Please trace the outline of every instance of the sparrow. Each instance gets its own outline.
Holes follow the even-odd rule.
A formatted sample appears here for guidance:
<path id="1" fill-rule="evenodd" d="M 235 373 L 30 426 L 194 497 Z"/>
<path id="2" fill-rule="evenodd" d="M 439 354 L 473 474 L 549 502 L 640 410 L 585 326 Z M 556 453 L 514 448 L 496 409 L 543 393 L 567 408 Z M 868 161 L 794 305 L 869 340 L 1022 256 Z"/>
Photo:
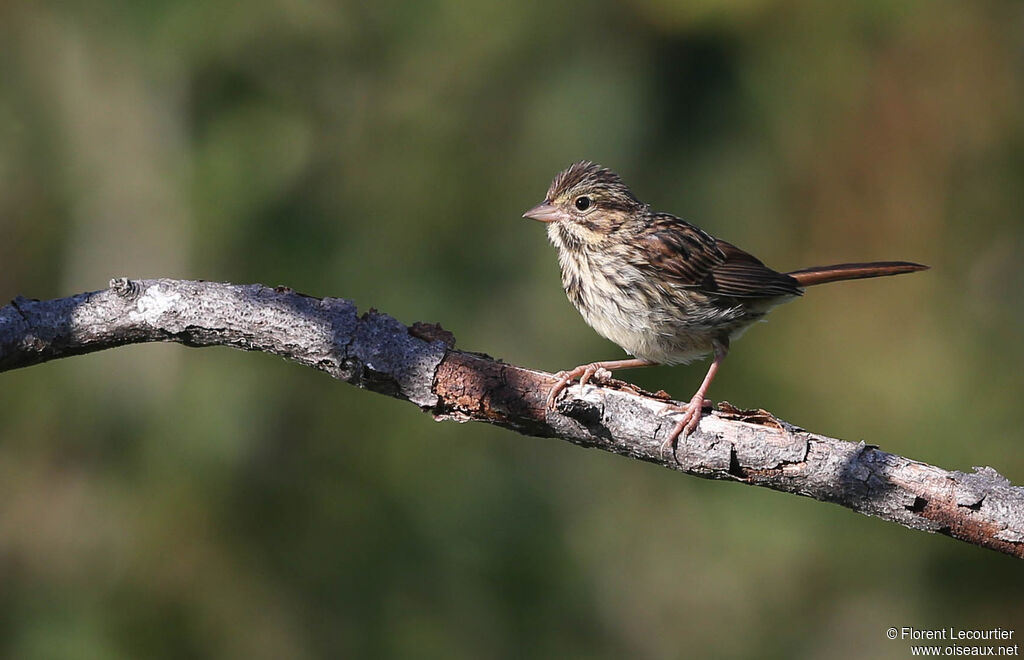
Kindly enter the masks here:
<path id="1" fill-rule="evenodd" d="M 555 176 L 543 202 L 525 212 L 523 217 L 546 223 L 549 240 L 557 249 L 563 288 L 574 306 L 593 329 L 625 350 L 633 358 L 588 363 L 555 375 L 559 378 L 548 394 L 547 405 L 553 409 L 558 397 L 574 379 L 584 385 L 596 375 L 603 377 L 613 371 L 647 366 L 684 364 L 709 354 L 713 358 L 706 375 L 687 405 L 670 407 L 671 411 L 683 413 L 661 448 L 662 455 L 699 426 L 707 392 L 728 352 L 731 342 L 775 307 L 803 295 L 805 287 L 837 281 L 895 275 L 928 269 L 925 265 L 901 261 L 838 264 L 805 268 L 785 273 L 775 271 L 749 253 L 673 215 L 655 211 L 638 199 L 615 172 L 589 161 L 577 162 Z"/>

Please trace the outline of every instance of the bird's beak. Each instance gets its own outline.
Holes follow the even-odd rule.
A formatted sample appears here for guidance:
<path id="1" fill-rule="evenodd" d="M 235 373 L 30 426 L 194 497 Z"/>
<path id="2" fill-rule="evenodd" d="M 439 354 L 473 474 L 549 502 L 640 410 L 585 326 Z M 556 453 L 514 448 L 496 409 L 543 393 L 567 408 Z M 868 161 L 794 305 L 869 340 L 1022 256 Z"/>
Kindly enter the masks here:
<path id="1" fill-rule="evenodd" d="M 546 201 L 523 213 L 523 217 L 547 223 L 554 222 L 564 219 L 565 213 Z"/>

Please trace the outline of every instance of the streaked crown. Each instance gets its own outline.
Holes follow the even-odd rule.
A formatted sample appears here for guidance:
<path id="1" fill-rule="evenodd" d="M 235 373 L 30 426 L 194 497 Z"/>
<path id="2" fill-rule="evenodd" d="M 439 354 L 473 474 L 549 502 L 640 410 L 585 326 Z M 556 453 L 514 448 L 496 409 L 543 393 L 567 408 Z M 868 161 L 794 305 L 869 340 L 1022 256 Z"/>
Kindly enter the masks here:
<path id="1" fill-rule="evenodd" d="M 590 202 L 607 210 L 618 210 L 629 211 L 643 206 L 615 172 L 590 161 L 584 160 L 575 163 L 558 174 L 551 183 L 547 193 L 547 201 L 556 204 L 568 201 L 572 202 L 582 197 L 588 198 Z"/>

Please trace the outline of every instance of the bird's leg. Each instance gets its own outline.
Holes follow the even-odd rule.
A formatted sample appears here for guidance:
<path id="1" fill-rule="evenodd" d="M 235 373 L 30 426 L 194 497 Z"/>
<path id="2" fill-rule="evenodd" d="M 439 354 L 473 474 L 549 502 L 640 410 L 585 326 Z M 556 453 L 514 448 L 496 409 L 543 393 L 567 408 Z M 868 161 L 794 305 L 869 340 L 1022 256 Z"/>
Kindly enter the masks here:
<path id="1" fill-rule="evenodd" d="M 705 400 L 705 396 L 728 351 L 728 341 L 714 341 L 714 358 L 702 383 L 685 408 L 685 412 L 662 445 L 659 453 L 663 461 L 667 451 L 671 451 L 674 456 L 676 446 L 676 441 L 681 434 L 684 439 L 697 427 L 702 415 L 703 405 L 711 403 Z"/>
<path id="2" fill-rule="evenodd" d="M 579 379 L 581 386 L 586 384 L 590 379 L 601 370 L 612 371 L 631 368 L 654 366 L 655 363 L 640 359 L 630 359 L 596 362 L 579 366 L 571 370 L 560 372 L 555 376 L 559 379 L 551 389 L 547 398 L 547 408 L 555 409 L 555 402 L 559 394 L 575 379 Z"/>

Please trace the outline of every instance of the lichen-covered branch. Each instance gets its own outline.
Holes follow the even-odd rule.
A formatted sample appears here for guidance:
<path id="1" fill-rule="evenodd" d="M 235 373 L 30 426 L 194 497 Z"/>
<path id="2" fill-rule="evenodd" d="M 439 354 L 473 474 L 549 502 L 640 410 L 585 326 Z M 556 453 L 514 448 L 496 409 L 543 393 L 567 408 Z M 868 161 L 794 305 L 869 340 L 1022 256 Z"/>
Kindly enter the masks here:
<path id="1" fill-rule="evenodd" d="M 972 473 L 949 471 L 859 444 L 811 433 L 784 422 L 763 411 L 741 411 L 725 404 L 702 420 L 698 430 L 680 444 L 674 457 L 660 457 L 661 444 L 674 425 L 674 414 L 664 412 L 665 400 L 618 381 L 567 389 L 554 412 L 545 408 L 545 397 L 554 380 L 554 375 L 507 364 L 488 356 L 454 349 L 454 337 L 435 324 L 416 323 L 410 327 L 373 310 L 359 316 L 354 304 L 344 299 L 308 297 L 285 288 L 189 281 L 116 279 L 109 289 L 50 301 L 17 298 L 0 310 L 0 372 L 131 343 L 172 340 L 193 347 L 220 345 L 275 354 L 325 372 L 338 379 L 411 402 L 440 420 L 485 421 L 528 435 L 559 438 L 707 478 L 731 480 L 815 498 L 919 530 L 942 533 L 1024 559 L 1024 491 L 987 466 Z"/>

